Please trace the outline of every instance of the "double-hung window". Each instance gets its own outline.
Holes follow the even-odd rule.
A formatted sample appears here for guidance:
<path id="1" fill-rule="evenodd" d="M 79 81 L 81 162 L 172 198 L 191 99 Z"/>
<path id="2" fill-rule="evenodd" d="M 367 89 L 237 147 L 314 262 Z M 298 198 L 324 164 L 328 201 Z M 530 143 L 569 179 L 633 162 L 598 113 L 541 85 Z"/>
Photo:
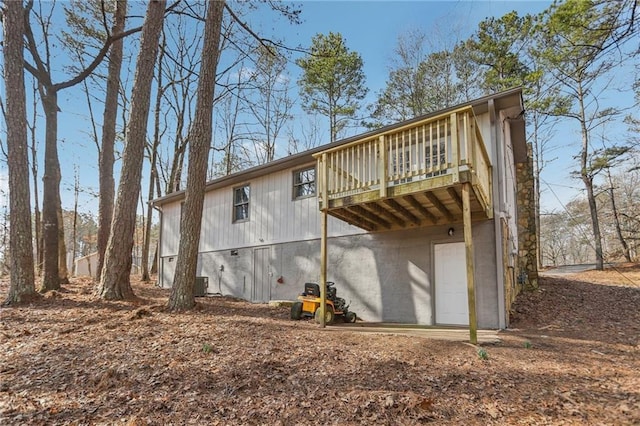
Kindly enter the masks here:
<path id="1" fill-rule="evenodd" d="M 293 198 L 296 199 L 303 198 L 315 195 L 316 191 L 315 174 L 315 167 L 308 168 L 302 169 L 293 172 Z"/>
<path id="2" fill-rule="evenodd" d="M 249 210 L 250 188 L 249 184 L 243 186 L 235 188 L 234 191 L 233 219 L 234 222 L 245 221 L 249 219 Z"/>

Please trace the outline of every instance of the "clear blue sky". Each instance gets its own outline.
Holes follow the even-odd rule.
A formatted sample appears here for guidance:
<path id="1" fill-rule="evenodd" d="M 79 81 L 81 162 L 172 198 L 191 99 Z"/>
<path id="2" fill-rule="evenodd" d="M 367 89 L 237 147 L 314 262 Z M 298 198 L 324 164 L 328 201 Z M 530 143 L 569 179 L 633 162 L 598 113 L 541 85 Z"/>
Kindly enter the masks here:
<path id="1" fill-rule="evenodd" d="M 516 10 L 520 15 L 540 12 L 549 6 L 549 1 L 452 1 L 302 1 L 302 25 L 292 26 L 282 19 L 274 19 L 274 13 L 260 9 L 246 18 L 256 31 L 265 37 L 281 38 L 290 46 L 308 46 L 313 35 L 317 33 L 340 32 L 346 40 L 348 47 L 362 56 L 368 86 L 370 90 L 366 103 L 374 102 L 377 92 L 384 88 L 391 57 L 399 35 L 410 29 L 418 29 L 427 34 L 434 50 L 450 47 L 456 41 L 468 38 L 476 29 L 480 21 L 491 16 L 499 17 L 512 10 Z M 97 191 L 97 150 L 88 135 L 90 127 L 84 93 L 79 86 L 61 92 L 59 120 L 60 157 L 62 169 L 62 193 L 63 207 L 69 209 L 73 207 L 73 195 L 74 167 L 78 168 L 82 187 L 87 191 L 81 195 L 80 210 L 97 214 L 97 201 L 89 193 Z M 557 155 L 563 159 L 551 164 L 544 176 L 546 181 L 579 188 L 579 182 L 569 180 L 568 173 L 572 161 L 564 151 L 558 151 Z M 577 138 L 575 131 L 569 127 L 558 128 L 557 137 L 561 145 L 566 146 Z M 566 203 L 577 191 L 557 185 L 556 190 Z M 560 208 L 559 204 L 551 194 L 547 193 L 542 203 L 549 208 Z M 6 168 L 3 164 L 0 169 L 0 189 L 6 186 Z M 292 81 L 297 80 L 298 70 L 292 62 L 291 69 Z M 101 120 L 102 108 L 99 104 L 95 113 Z M 41 116 L 39 126 L 44 127 L 44 120 Z M 293 94 L 297 97 L 297 88 L 293 87 Z"/>

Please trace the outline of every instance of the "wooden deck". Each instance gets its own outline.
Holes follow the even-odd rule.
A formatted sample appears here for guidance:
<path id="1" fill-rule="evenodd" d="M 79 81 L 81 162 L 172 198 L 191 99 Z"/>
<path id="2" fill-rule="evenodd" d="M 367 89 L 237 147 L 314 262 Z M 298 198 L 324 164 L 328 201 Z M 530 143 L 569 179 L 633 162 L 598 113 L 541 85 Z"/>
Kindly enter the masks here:
<path id="1" fill-rule="evenodd" d="M 463 220 L 462 184 L 470 183 L 470 206 L 472 219 L 483 219 L 492 217 L 492 199 L 491 164 L 471 106 L 445 114 L 428 118 L 315 154 L 318 164 L 318 197 L 321 209 L 331 215 L 368 231 L 381 231 L 459 222 Z"/>

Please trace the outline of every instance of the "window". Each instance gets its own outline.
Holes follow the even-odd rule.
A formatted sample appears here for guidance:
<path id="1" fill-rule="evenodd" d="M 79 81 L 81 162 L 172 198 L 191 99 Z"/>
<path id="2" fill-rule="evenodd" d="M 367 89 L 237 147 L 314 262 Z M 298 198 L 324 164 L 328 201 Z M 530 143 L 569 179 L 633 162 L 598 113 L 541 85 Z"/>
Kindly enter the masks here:
<path id="1" fill-rule="evenodd" d="M 294 172 L 293 185 L 293 198 L 295 199 L 307 197 L 315 195 L 316 191 L 315 178 L 315 167 L 299 170 Z"/>
<path id="2" fill-rule="evenodd" d="M 249 207 L 250 187 L 248 184 L 234 189 L 234 211 L 233 222 L 241 221 L 249 220 Z"/>

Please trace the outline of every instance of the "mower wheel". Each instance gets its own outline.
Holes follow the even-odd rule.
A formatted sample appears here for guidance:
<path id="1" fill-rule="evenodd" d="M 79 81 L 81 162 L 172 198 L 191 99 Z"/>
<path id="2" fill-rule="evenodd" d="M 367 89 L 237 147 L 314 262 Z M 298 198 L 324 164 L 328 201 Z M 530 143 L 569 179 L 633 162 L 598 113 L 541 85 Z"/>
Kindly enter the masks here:
<path id="1" fill-rule="evenodd" d="M 291 307 L 291 319 L 294 320 L 300 320 L 302 316 L 302 312 L 303 306 L 302 302 L 294 302 Z"/>
<path id="2" fill-rule="evenodd" d="M 325 318 L 325 324 L 329 324 L 333 323 L 335 316 L 334 312 L 331 306 L 327 305 L 326 307 Z M 320 310 L 321 312 L 320 306 L 315 312 L 314 317 L 316 322 L 320 324 L 321 322 L 321 317 Z"/>
<path id="3" fill-rule="evenodd" d="M 348 311 L 344 316 L 344 322 L 351 323 L 355 323 L 357 318 L 356 314 L 353 312 Z"/>

